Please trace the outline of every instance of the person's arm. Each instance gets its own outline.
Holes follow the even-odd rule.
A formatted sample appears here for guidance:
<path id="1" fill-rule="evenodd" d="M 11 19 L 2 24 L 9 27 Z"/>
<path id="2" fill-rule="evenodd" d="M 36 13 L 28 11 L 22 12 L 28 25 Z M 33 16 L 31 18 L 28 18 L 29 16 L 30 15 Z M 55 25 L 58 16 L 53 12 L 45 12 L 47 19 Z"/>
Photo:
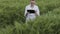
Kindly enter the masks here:
<path id="1" fill-rule="evenodd" d="M 27 8 L 26 6 L 25 11 L 24 17 L 25 16 L 27 16 L 28 15 Z"/>
<path id="2" fill-rule="evenodd" d="M 38 7 L 36 7 L 36 13 L 34 13 L 38 16 L 40 16 L 40 12 Z"/>

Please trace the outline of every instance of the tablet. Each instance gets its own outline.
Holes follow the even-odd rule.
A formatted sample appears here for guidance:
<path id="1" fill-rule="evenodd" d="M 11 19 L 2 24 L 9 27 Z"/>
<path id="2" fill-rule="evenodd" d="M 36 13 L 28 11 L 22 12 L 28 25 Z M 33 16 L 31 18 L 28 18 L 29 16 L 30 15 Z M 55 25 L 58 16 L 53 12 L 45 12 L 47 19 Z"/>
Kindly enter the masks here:
<path id="1" fill-rule="evenodd" d="M 31 13 L 35 13 L 35 10 L 27 10 L 27 12 Z"/>

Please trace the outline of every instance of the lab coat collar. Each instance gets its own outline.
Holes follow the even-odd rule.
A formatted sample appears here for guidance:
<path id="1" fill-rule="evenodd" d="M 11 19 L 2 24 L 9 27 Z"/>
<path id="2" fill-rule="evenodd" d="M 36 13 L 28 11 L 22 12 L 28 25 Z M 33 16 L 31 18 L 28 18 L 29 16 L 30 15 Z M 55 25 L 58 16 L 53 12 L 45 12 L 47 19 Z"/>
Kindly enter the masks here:
<path id="1" fill-rule="evenodd" d="M 31 4 L 28 5 L 31 7 Z M 33 8 L 35 6 L 34 4 Z"/>

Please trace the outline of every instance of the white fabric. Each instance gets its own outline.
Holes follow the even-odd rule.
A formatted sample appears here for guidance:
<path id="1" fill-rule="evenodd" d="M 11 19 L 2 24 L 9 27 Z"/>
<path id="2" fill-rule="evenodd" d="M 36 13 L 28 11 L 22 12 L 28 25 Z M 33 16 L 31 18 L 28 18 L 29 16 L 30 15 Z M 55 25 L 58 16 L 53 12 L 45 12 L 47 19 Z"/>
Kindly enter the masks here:
<path id="1" fill-rule="evenodd" d="M 35 10 L 38 16 L 40 16 L 39 11 L 40 13 L 38 6 L 34 5 L 33 9 L 31 6 L 32 5 L 28 5 L 27 7 L 26 5 L 25 12 L 24 16 L 26 16 L 27 10 Z M 35 14 L 28 14 L 26 18 L 26 21 L 33 20 L 37 17 L 36 16 Z"/>

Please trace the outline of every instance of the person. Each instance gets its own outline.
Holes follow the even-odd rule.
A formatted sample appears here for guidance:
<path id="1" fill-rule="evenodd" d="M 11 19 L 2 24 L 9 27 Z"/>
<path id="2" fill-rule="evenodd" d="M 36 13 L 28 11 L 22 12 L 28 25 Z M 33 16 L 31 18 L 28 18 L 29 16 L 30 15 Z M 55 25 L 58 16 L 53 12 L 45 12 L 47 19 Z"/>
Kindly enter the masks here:
<path id="1" fill-rule="evenodd" d="M 30 4 L 26 6 L 25 10 L 25 14 L 24 15 L 26 18 L 26 22 L 31 21 L 29 20 L 33 21 L 36 17 L 36 16 L 40 16 L 40 12 L 38 7 L 35 3 L 35 0 L 30 0 Z M 29 10 L 35 10 L 35 13 L 30 13 L 26 11 Z"/>

